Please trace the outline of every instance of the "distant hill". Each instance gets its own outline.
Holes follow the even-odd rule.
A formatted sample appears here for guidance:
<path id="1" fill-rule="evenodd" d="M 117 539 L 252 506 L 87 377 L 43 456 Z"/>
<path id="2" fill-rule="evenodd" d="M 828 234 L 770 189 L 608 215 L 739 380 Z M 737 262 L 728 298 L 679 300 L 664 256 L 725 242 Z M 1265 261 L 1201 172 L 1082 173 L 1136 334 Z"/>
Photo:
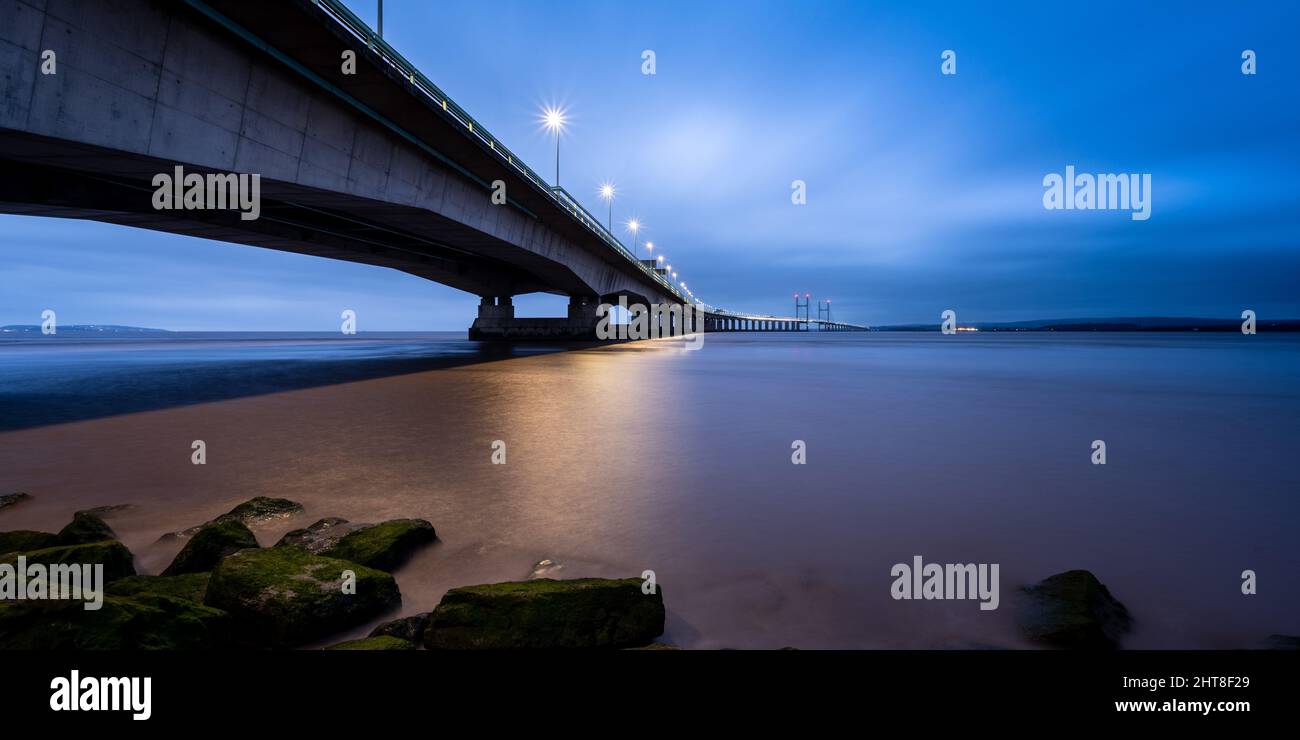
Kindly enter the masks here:
<path id="1" fill-rule="evenodd" d="M 960 327 L 970 327 L 982 331 L 1005 332 L 1011 331 L 1110 332 L 1151 332 L 1176 331 L 1240 332 L 1242 320 L 1233 319 L 1183 317 L 1117 317 L 1113 318 L 1084 318 L 1036 320 L 1016 322 L 957 322 Z M 1257 331 L 1280 331 L 1289 332 L 1300 331 L 1300 319 L 1257 319 L 1256 325 Z M 940 321 L 928 324 L 917 324 L 882 326 L 873 327 L 878 331 L 940 331 Z"/>
<path id="2" fill-rule="evenodd" d="M 56 330 L 58 335 L 70 334 L 75 335 L 140 334 L 167 334 L 172 332 L 159 329 L 114 325 L 59 325 Z M 41 333 L 41 325 L 6 325 L 0 327 L 0 334 L 17 334 L 21 335 Z"/>

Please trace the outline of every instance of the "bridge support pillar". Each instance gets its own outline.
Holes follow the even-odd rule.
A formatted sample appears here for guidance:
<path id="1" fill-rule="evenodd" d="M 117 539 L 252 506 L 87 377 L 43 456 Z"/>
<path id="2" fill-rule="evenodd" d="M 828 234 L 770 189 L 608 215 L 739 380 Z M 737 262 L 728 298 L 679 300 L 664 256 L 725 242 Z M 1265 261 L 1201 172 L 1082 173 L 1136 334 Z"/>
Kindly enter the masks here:
<path id="1" fill-rule="evenodd" d="M 467 334 L 471 340 L 505 339 L 510 340 L 527 339 L 596 341 L 597 311 L 599 300 L 596 296 L 570 296 L 566 318 L 516 318 L 512 298 L 506 297 L 482 297 L 477 317 Z"/>

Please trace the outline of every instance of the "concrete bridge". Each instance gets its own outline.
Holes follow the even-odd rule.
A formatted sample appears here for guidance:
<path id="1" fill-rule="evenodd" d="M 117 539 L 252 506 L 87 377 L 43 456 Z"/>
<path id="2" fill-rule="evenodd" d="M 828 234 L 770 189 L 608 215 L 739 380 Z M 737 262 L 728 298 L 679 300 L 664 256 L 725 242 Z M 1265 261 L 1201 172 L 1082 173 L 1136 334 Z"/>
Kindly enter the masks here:
<path id="1" fill-rule="evenodd" d="M 0 0 L 0 68 L 4 87 L 0 116 L 0 212 L 93 220 L 388 267 L 477 294 L 481 305 L 470 338 L 517 337 L 594 338 L 599 303 L 687 304 L 691 296 L 655 265 L 637 258 L 564 189 L 550 185 L 337 0 Z M 260 214 L 252 220 L 229 208 L 157 208 L 154 177 L 178 167 L 191 174 L 256 173 L 260 181 Z M 732 313 L 699 304 L 704 318 L 678 331 L 736 331 L 865 328 L 844 324 Z M 512 297 L 534 291 L 568 296 L 567 316 L 543 319 L 515 318 Z M 343 62 L 350 51 L 355 63 L 350 74 Z"/>

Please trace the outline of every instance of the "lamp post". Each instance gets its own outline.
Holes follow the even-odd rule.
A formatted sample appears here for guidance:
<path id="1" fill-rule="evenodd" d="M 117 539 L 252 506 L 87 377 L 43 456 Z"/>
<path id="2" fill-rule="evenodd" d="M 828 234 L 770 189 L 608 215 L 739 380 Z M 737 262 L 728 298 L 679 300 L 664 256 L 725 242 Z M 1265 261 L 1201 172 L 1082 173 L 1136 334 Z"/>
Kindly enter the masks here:
<path id="1" fill-rule="evenodd" d="M 556 146 L 556 165 L 555 186 L 559 188 L 559 174 L 560 150 L 559 146 L 560 136 L 565 124 L 565 113 L 563 109 L 552 107 L 546 107 L 542 113 L 541 120 L 545 128 L 554 134 Z"/>
<path id="2" fill-rule="evenodd" d="M 627 223 L 627 229 L 633 234 L 634 240 L 634 257 L 639 258 L 639 255 L 637 249 L 637 236 L 640 226 L 638 219 L 632 218 Z"/>
<path id="3" fill-rule="evenodd" d="M 608 182 L 601 185 L 600 192 L 601 197 L 606 200 L 608 204 L 607 223 L 607 229 L 612 235 L 612 202 L 615 196 L 616 192 L 614 185 Z"/>

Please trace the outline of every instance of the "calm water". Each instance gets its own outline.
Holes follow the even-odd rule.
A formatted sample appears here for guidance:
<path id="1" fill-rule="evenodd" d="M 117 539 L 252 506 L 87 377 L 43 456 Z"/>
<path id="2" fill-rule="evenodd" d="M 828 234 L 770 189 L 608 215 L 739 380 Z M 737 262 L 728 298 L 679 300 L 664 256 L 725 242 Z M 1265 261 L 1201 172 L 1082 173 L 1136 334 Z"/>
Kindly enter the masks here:
<path id="1" fill-rule="evenodd" d="M 697 353 L 661 341 L 573 351 L 543 346 L 484 349 L 457 334 L 360 338 L 195 336 L 158 341 L 34 341 L 0 344 L 0 430 L 0 491 L 27 490 L 37 499 L 0 512 L 0 528 L 58 528 L 80 507 L 134 503 L 110 520 L 147 573 L 162 570 L 178 546 L 155 542 L 159 534 L 204 521 L 254 494 L 285 496 L 305 503 L 305 515 L 258 529 L 263 545 L 324 515 L 360 521 L 417 516 L 433 520 L 441 540 L 398 572 L 406 614 L 427 610 L 452 586 L 525 577 L 542 557 L 565 563 L 558 576 L 628 576 L 655 569 L 669 609 L 668 640 L 690 647 L 1022 647 L 1014 625 L 1013 588 L 1070 568 L 1090 568 L 1137 617 L 1128 647 L 1250 648 L 1272 633 L 1300 634 L 1300 338 L 1262 335 L 922 334 L 710 335 Z M 889 567 L 915 555 L 934 562 L 1000 563 L 1003 608 L 982 613 L 973 601 L 893 601 Z M 1238 585 L 1244 568 L 1258 572 L 1259 594 L 1244 597 Z M 1108 445 L 1108 465 L 1091 465 L 1091 444 L 1099 438 Z M 190 443 L 207 442 L 208 465 L 190 465 Z M 807 444 L 807 465 L 790 464 L 792 440 Z M 494 440 L 507 443 L 507 465 L 490 464 Z"/>

